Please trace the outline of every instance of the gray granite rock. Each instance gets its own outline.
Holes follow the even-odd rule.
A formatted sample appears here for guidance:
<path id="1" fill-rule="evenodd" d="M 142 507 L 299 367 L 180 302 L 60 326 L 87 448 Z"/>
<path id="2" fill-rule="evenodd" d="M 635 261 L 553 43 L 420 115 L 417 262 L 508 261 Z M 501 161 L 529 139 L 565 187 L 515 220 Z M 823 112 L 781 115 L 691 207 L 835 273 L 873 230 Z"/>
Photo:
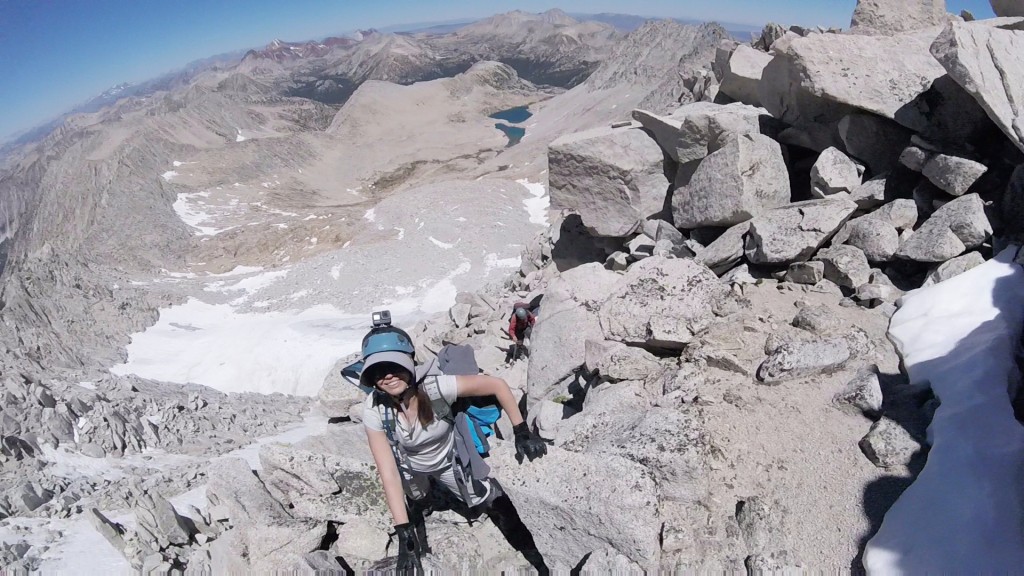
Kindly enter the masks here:
<path id="1" fill-rule="evenodd" d="M 834 406 L 842 411 L 853 414 L 862 414 L 869 417 L 874 418 L 881 414 L 883 397 L 877 373 L 874 369 L 866 369 L 858 372 L 846 385 L 843 390 L 837 393 L 832 400 Z"/>
<path id="2" fill-rule="evenodd" d="M 736 101 L 753 106 L 761 106 L 758 92 L 758 86 L 764 69 L 771 60 L 772 56 L 747 45 L 743 44 L 737 46 L 728 59 L 720 86 L 720 91 Z"/>
<path id="3" fill-rule="evenodd" d="M 603 304 L 599 313 L 601 327 L 606 339 L 626 344 L 679 349 L 708 327 L 715 317 L 715 311 L 732 300 L 730 290 L 708 268 L 689 259 L 670 259 L 651 257 L 631 266 L 616 289 Z M 572 332 L 575 338 L 580 340 L 582 332 L 577 329 Z M 531 374 L 533 361 L 531 357 Z"/>
<path id="4" fill-rule="evenodd" d="M 787 264 L 810 259 L 817 250 L 840 229 L 857 208 L 856 204 L 845 198 L 832 198 L 797 203 L 770 211 L 752 221 L 745 242 L 745 254 L 748 261 L 754 264 Z"/>
<path id="5" fill-rule="evenodd" d="M 888 35 L 940 25 L 945 22 L 946 10 L 945 0 L 858 0 L 850 25 L 850 32 L 854 34 Z"/>
<path id="6" fill-rule="evenodd" d="M 795 340 L 782 343 L 763 361 L 757 371 L 757 377 L 760 382 L 771 385 L 785 381 L 833 371 L 844 365 L 849 359 L 851 354 L 847 342 L 842 337 L 809 341 Z"/>
<path id="7" fill-rule="evenodd" d="M 894 226 L 886 220 L 875 218 L 873 214 L 850 220 L 833 239 L 833 244 L 846 244 L 859 248 L 870 262 L 889 262 L 899 248 L 900 244 L 899 234 Z"/>
<path id="8" fill-rule="evenodd" d="M 748 220 L 770 209 L 788 204 L 790 197 L 789 175 L 779 144 L 767 137 L 759 134 L 744 134 L 730 139 L 720 148 L 705 158 L 693 174 L 688 184 L 674 191 L 672 198 L 672 211 L 675 224 L 684 229 L 715 226 L 731 226 Z"/>
<path id="9" fill-rule="evenodd" d="M 811 169 L 811 196 L 817 198 L 824 198 L 842 192 L 849 192 L 861 185 L 861 171 L 855 162 L 835 147 L 829 147 L 821 153 Z"/>
<path id="10" fill-rule="evenodd" d="M 750 227 L 749 222 L 744 222 L 731 227 L 694 257 L 696 261 L 707 266 L 717 274 L 721 275 L 736 265 L 744 257 L 744 239 Z"/>
<path id="11" fill-rule="evenodd" d="M 864 252 L 855 246 L 847 245 L 836 245 L 818 252 L 814 259 L 824 263 L 824 277 L 842 287 L 854 289 L 870 280 L 871 269 Z"/>
<path id="12" fill-rule="evenodd" d="M 872 217 L 885 220 L 901 231 L 913 229 L 917 222 L 918 218 L 918 211 L 917 204 L 911 199 L 897 199 L 877 209 L 871 213 Z"/>
<path id="13" fill-rule="evenodd" d="M 1024 31 L 1010 30 L 980 22 L 967 23 L 950 21 L 931 45 L 931 52 L 935 59 L 963 89 L 969 93 L 985 111 L 989 117 L 1019 149 L 1024 150 L 1024 61 L 1019 57 L 1024 51 Z"/>
<path id="14" fill-rule="evenodd" d="M 867 458 L 876 466 L 880 468 L 889 468 L 908 465 L 915 454 L 924 447 L 922 443 L 896 422 L 884 416 L 874 424 L 866 436 L 860 441 L 859 446 Z"/>
<path id="15" fill-rule="evenodd" d="M 551 143 L 548 150 L 548 158 L 551 206 L 555 210 L 565 209 L 578 213 L 587 229 L 596 236 L 626 237 L 635 232 L 646 217 L 643 207 L 649 204 L 663 205 L 669 183 L 664 175 L 662 151 L 658 144 L 639 128 L 599 128 L 564 136 Z"/>
<path id="16" fill-rule="evenodd" d="M 737 103 L 725 105 L 701 102 L 684 105 L 667 116 L 661 116 L 642 110 L 634 110 L 631 116 L 651 132 L 664 151 L 674 160 L 682 164 L 698 161 L 724 146 L 730 137 L 746 134 L 764 134 L 773 137 L 776 129 L 775 122 L 764 109 Z"/>
<path id="17" fill-rule="evenodd" d="M 978 247 L 992 234 L 992 229 L 984 210 L 983 202 L 977 194 L 968 194 L 943 205 L 903 243 L 896 255 L 901 258 L 924 262 L 943 262 L 960 255 L 966 250 Z"/>
<path id="18" fill-rule="evenodd" d="M 943 263 L 931 270 L 926 277 L 922 286 L 925 287 L 939 283 L 954 277 L 982 264 L 986 261 L 983 256 L 977 252 L 970 252 L 961 256 L 954 258 Z"/>
<path id="19" fill-rule="evenodd" d="M 988 169 L 985 165 L 968 159 L 942 154 L 936 154 L 925 163 L 922 172 L 931 182 L 941 189 L 954 196 L 963 196 L 970 188 Z"/>
<path id="20" fill-rule="evenodd" d="M 797 262 L 789 265 L 785 278 L 786 281 L 800 284 L 811 285 L 816 284 L 822 280 L 824 276 L 824 263 L 819 261 L 813 261 L 809 262 Z"/>

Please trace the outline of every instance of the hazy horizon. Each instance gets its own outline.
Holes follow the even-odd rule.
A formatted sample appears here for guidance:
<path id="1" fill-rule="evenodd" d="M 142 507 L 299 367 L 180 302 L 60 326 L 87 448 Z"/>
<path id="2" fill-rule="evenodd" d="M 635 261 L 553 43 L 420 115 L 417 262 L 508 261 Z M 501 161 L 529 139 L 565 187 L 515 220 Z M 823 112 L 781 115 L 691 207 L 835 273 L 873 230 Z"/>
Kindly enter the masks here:
<path id="1" fill-rule="evenodd" d="M 639 0 L 628 2 L 565 0 L 557 5 L 533 0 L 522 0 L 492 5 L 446 0 L 426 6 L 409 0 L 391 0 L 354 6 L 315 0 L 302 0 L 288 4 L 233 0 L 212 4 L 186 0 L 172 4 L 143 4 L 120 0 L 104 0 L 86 5 L 39 3 L 23 5 L 0 1 L 0 18 L 6 28 L 0 40 L 0 77 L 5 79 L 0 101 L 5 113 L 0 118 L 0 144 L 43 124 L 122 83 L 137 84 L 181 68 L 197 60 L 263 46 L 275 39 L 300 42 L 367 28 L 390 29 L 481 18 L 517 9 L 536 13 L 555 8 L 574 13 L 612 13 L 665 18 L 679 18 L 754 26 L 770 21 L 792 24 L 846 27 L 857 0 L 828 1 L 792 0 L 769 7 L 757 0 L 721 0 L 711 5 L 689 1 Z M 988 0 L 959 0 L 947 2 L 947 10 L 956 13 L 966 8 L 980 18 L 993 16 Z"/>

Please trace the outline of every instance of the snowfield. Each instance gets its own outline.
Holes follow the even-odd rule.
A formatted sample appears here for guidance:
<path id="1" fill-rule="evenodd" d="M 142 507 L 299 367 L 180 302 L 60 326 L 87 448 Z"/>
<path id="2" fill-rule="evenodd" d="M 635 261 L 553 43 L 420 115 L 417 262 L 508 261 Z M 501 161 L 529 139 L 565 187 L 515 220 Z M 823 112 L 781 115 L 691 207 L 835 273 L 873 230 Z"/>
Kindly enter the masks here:
<path id="1" fill-rule="evenodd" d="M 928 383 L 941 402 L 929 428 L 930 453 L 924 470 L 887 513 L 879 531 L 868 543 L 863 560 L 868 571 L 877 574 L 1018 574 L 1024 566 L 1024 426 L 1014 418 L 1010 400 L 1020 378 L 1014 359 L 1024 321 L 1024 269 L 1013 260 L 1018 247 L 1012 246 L 984 264 L 944 282 L 906 294 L 890 325 L 890 336 L 902 354 L 912 385 Z"/>

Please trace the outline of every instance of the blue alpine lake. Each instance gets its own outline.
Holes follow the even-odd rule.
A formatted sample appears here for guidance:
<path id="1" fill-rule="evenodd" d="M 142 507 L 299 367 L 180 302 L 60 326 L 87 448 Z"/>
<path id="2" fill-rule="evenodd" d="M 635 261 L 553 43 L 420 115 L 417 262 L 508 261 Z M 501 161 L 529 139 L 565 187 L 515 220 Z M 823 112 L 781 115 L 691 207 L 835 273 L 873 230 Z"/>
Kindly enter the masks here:
<path id="1" fill-rule="evenodd" d="M 526 106 L 522 106 L 496 112 L 488 117 L 498 120 L 502 120 L 509 123 L 496 123 L 495 127 L 505 133 L 508 140 L 507 147 L 517 144 L 525 135 L 526 130 L 524 127 L 514 126 L 510 124 L 518 124 L 523 122 L 533 115 Z"/>

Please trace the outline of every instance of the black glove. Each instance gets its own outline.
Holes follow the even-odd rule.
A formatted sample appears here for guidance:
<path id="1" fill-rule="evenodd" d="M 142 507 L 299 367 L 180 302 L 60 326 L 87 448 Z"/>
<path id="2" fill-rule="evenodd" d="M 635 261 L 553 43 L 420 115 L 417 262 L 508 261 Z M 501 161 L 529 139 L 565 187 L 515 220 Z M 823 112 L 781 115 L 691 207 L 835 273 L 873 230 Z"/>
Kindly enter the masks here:
<path id="1" fill-rule="evenodd" d="M 545 443 L 539 438 L 532 434 L 525 421 L 513 427 L 515 445 L 517 458 L 526 457 L 531 461 L 546 454 L 547 452 Z"/>
<path id="2" fill-rule="evenodd" d="M 398 550 L 396 570 L 396 576 L 413 576 L 424 573 L 420 561 L 420 552 L 416 535 L 412 524 L 408 523 L 395 525 L 395 533 L 398 539 Z"/>

